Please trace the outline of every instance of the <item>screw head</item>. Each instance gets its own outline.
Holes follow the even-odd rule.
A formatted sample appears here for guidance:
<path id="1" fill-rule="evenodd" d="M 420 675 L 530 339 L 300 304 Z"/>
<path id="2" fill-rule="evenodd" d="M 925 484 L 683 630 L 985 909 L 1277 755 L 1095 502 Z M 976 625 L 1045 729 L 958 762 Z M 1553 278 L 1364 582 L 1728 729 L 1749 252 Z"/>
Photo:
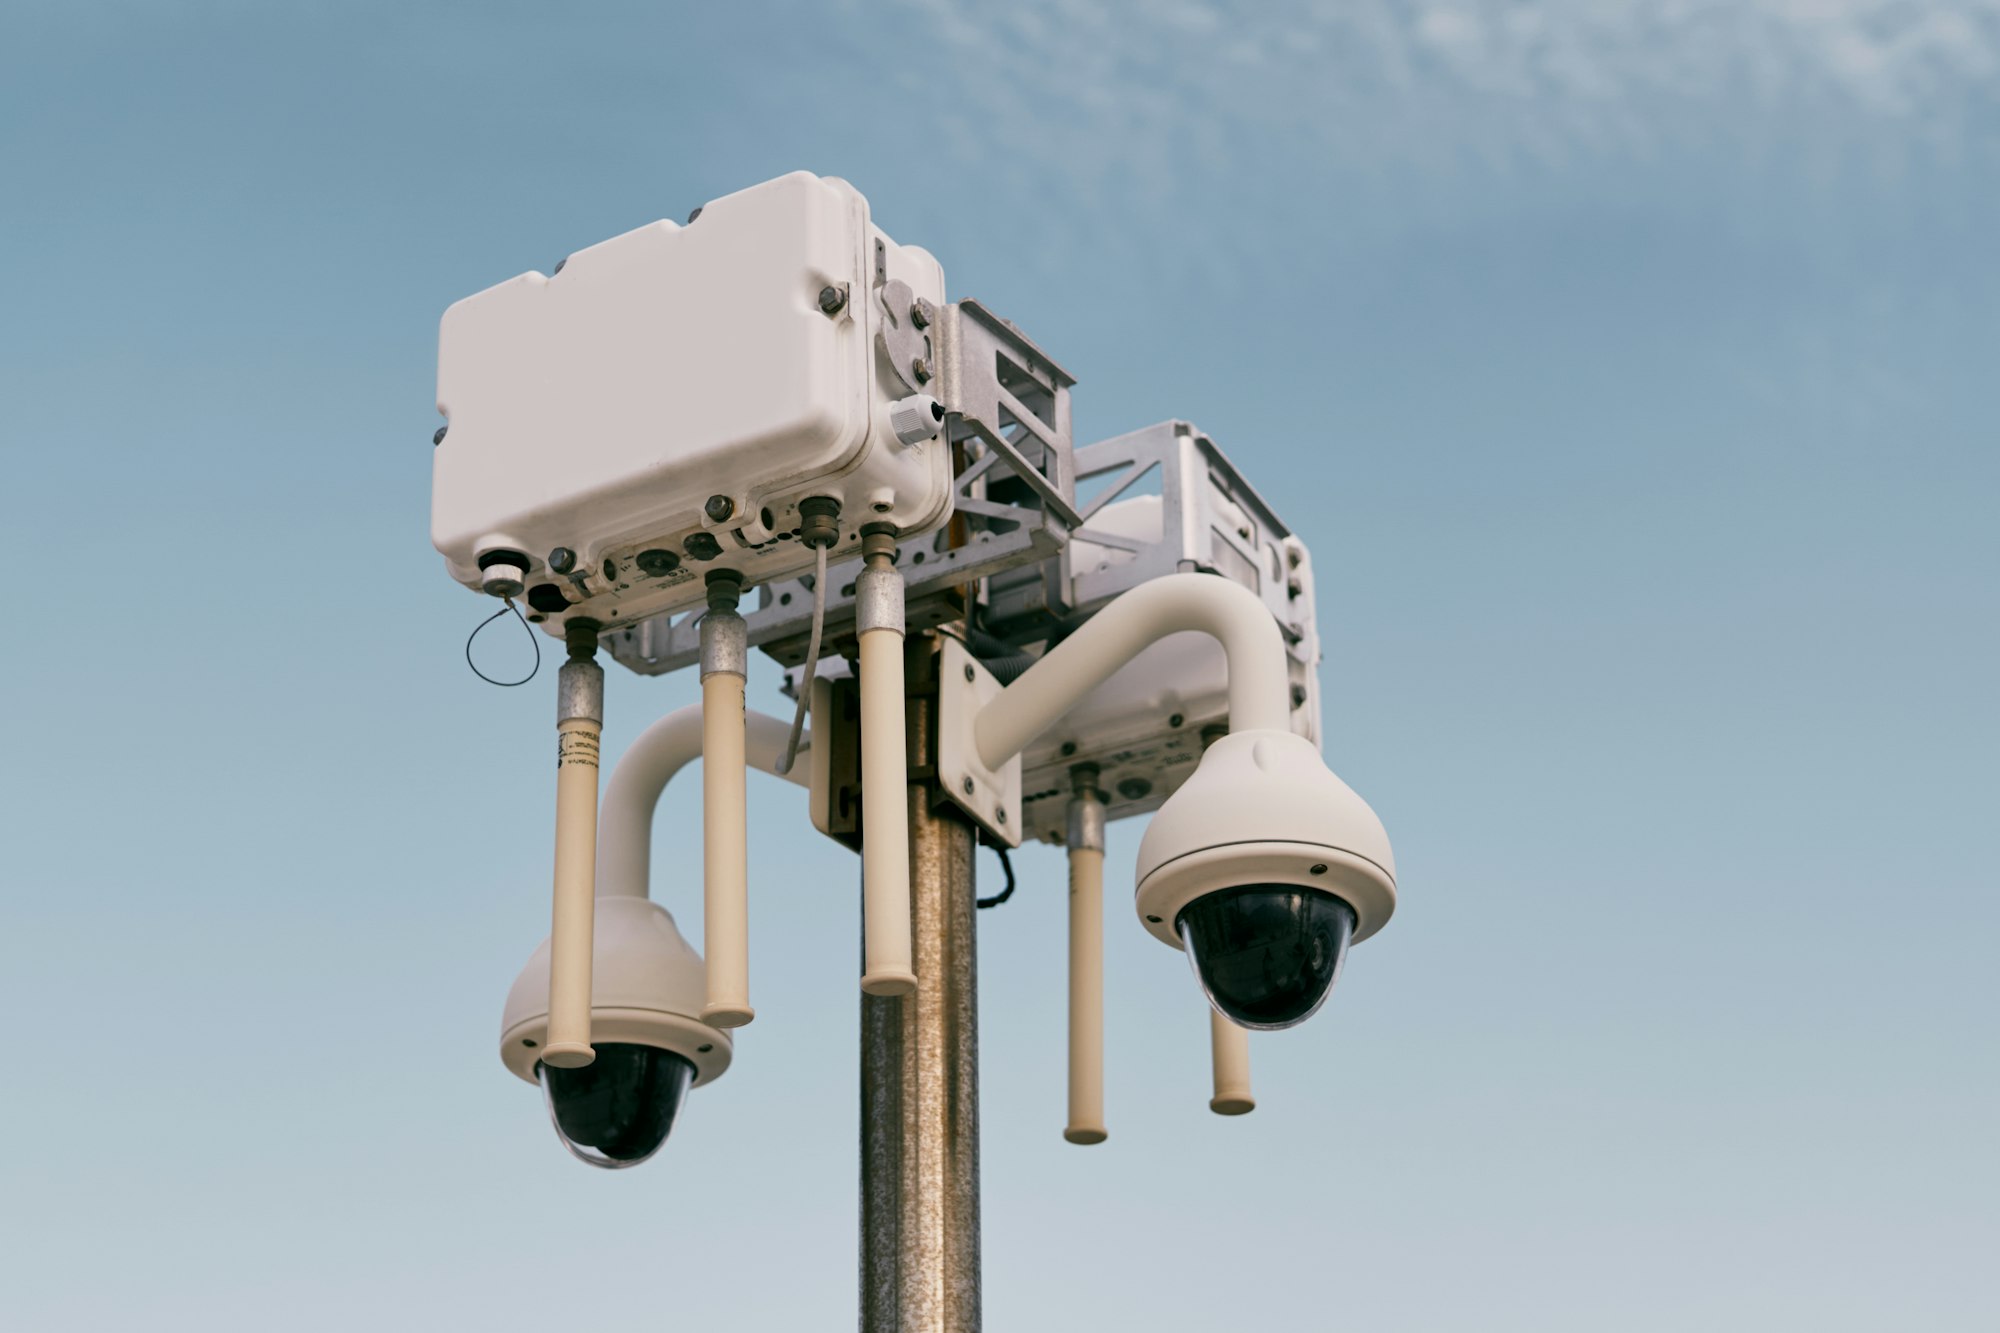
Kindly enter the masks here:
<path id="1" fill-rule="evenodd" d="M 548 567 L 557 574 L 567 575 L 573 571 L 576 565 L 576 554 L 572 549 L 565 547 L 558 547 L 551 550 L 547 557 Z"/>
<path id="2" fill-rule="evenodd" d="M 931 377 L 931 370 L 926 358 L 920 356 L 913 358 L 911 365 L 912 375 L 919 385 L 927 383 Z"/>
<path id="3" fill-rule="evenodd" d="M 702 214 L 703 210 L 703 206 L 698 206 L 691 210 L 687 218 L 687 224 L 692 225 Z"/>
<path id="4" fill-rule="evenodd" d="M 434 447 L 441 445 L 448 431 L 448 426 L 441 426 L 434 432 L 433 441 Z"/>
<path id="5" fill-rule="evenodd" d="M 1007 823 L 1007 813 L 1004 808 L 996 807 L 995 814 L 996 821 L 1003 826 Z"/>
<path id="6" fill-rule="evenodd" d="M 931 309 L 928 302 L 920 298 L 913 305 L 910 311 L 910 320 L 914 327 L 921 330 L 927 328 L 931 322 Z"/>
<path id="7" fill-rule="evenodd" d="M 1184 722 L 1184 716 L 1178 712 L 1170 716 L 1169 721 L 1170 728 L 1178 728 L 1182 726 Z"/>
<path id="8" fill-rule="evenodd" d="M 1302 582 L 1296 578 L 1288 579 L 1287 586 L 1288 597 L 1295 598 L 1302 594 Z"/>
<path id="9" fill-rule="evenodd" d="M 734 512 L 733 500 L 726 495 L 713 495 L 706 502 L 703 510 L 710 521 L 720 523 L 730 518 Z"/>
<path id="10" fill-rule="evenodd" d="M 1060 755 L 1067 757 L 1075 754 L 1077 750 L 1077 746 L 1075 742 L 1071 741 L 1064 741 L 1060 747 Z"/>
<path id="11" fill-rule="evenodd" d="M 845 306 L 847 301 L 847 293 L 837 286 L 828 285 L 822 288 L 818 295 L 818 304 L 823 313 L 829 316 L 837 315 Z"/>
<path id="12" fill-rule="evenodd" d="M 1291 689 L 1291 699 L 1294 707 L 1301 707 L 1307 702 L 1308 693 L 1305 686 L 1294 684 Z"/>
<path id="13" fill-rule="evenodd" d="M 975 682 L 976 678 L 975 668 L 968 663 L 964 668 L 964 679 L 969 683 Z"/>
<path id="14" fill-rule="evenodd" d="M 969 775 L 962 780 L 962 788 L 965 794 L 970 795 L 974 793 L 975 787 L 973 780 Z"/>
<path id="15" fill-rule="evenodd" d="M 1309 873 L 1316 876 L 1325 874 L 1329 868 L 1327 864 L 1323 863 L 1319 863 L 1312 865 L 1309 869 Z"/>

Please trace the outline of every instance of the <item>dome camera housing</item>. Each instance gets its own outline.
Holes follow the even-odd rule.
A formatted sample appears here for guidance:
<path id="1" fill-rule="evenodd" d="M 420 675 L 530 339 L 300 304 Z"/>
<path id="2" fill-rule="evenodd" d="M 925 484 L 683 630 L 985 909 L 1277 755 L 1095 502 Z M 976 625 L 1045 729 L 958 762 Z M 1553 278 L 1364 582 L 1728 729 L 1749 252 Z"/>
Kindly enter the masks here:
<path id="1" fill-rule="evenodd" d="M 1160 809 L 1143 837 L 1138 858 L 1137 911 L 1145 928 L 1168 945 L 1186 949 L 1211 1003 L 1229 1020 L 1250 1029 L 1280 1029 L 1302 1022 L 1319 1008 L 1336 980 L 1348 946 L 1381 930 L 1395 908 L 1394 863 L 1387 835 L 1371 808 L 1329 770 L 1313 743 L 1286 731 L 1235 732 L 1211 746 L 1188 781 Z"/>
<path id="2" fill-rule="evenodd" d="M 549 945 L 545 940 L 516 979 L 505 1005 L 500 1042 L 502 1061 L 519 1079 L 540 1085 L 558 1136 L 575 1156 L 591 1165 L 614 1169 L 635 1165 L 650 1158 L 667 1139 L 688 1091 L 714 1080 L 728 1068 L 733 1052 L 730 1036 L 698 1019 L 705 997 L 705 967 L 664 908 L 646 898 L 601 896 L 596 902 L 592 986 L 592 1032 L 596 1058 L 587 1066 L 562 1070 L 545 1065 L 539 1058 L 548 1027 Z"/>

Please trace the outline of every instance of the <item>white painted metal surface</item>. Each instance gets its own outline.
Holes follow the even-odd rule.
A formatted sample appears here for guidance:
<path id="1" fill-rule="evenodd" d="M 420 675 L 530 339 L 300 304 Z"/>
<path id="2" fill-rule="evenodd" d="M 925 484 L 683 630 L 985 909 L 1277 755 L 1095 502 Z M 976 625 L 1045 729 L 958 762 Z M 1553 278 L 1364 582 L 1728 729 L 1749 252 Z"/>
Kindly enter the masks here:
<path id="1" fill-rule="evenodd" d="M 796 172 L 708 203 L 689 226 L 659 221 L 570 255 L 552 276 L 530 271 L 452 305 L 440 325 L 438 404 L 448 426 L 435 451 L 432 536 L 454 579 L 478 589 L 481 557 L 508 550 L 526 558 L 528 594 L 552 630 L 569 616 L 585 615 L 608 627 L 701 602 L 704 573 L 728 567 L 752 587 L 811 568 L 811 552 L 797 540 L 799 499 L 824 494 L 842 503 L 842 557 L 856 546 L 861 523 L 891 522 L 906 536 L 934 529 L 950 515 L 952 470 L 943 439 L 899 440 L 891 409 L 912 394 L 913 363 L 931 344 L 911 316 L 914 302 L 943 303 L 944 274 L 927 251 L 895 243 L 871 223 L 866 200 L 846 182 Z"/>

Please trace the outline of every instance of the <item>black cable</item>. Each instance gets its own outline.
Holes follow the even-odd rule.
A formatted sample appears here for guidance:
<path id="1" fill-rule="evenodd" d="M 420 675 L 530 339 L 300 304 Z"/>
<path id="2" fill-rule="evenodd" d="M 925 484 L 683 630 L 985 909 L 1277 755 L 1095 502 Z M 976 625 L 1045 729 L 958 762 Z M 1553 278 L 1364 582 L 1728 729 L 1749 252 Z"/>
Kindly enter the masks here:
<path id="1" fill-rule="evenodd" d="M 1016 881 L 1007 847 L 997 844 L 992 844 L 1000 860 L 1006 882 L 1001 892 L 991 897 L 976 899 L 976 906 L 980 909 L 995 907 L 1007 901 L 1015 893 Z"/>
<path id="2" fill-rule="evenodd" d="M 490 684 L 503 687 L 514 687 L 527 683 L 538 673 L 541 659 L 539 637 L 509 597 L 502 609 L 476 626 L 465 643 L 465 657 L 469 667 L 480 679 Z M 481 631 L 496 620 L 509 613 L 513 613 L 520 621 L 528 635 L 535 655 L 535 663 L 528 675 L 514 681 L 500 681 L 488 676 L 478 668 L 472 657 L 472 645 Z"/>

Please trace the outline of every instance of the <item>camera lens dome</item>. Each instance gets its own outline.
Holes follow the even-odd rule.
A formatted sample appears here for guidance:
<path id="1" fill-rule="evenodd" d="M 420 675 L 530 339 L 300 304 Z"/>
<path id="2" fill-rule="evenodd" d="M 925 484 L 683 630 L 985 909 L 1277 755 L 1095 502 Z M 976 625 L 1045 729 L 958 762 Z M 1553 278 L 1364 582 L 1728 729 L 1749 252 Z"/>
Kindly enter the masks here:
<path id="1" fill-rule="evenodd" d="M 1223 1015 L 1242 1027 L 1258 1030 L 1278 1030 L 1299 1024 L 1318 1010 L 1336 981 L 1357 921 L 1350 904 L 1330 893 L 1288 884 L 1253 884 L 1220 890 L 1198 897 L 1179 913 L 1175 925 L 1207 997 Z"/>
<path id="2" fill-rule="evenodd" d="M 695 1074 L 693 1063 L 672 1051 L 640 1044 L 598 1043 L 593 1063 L 579 1068 L 555 1068 L 539 1062 L 536 1069 L 553 1122 L 565 1146 L 581 1161 L 609 1170 L 630 1167 L 648 1160 L 666 1140 Z"/>

